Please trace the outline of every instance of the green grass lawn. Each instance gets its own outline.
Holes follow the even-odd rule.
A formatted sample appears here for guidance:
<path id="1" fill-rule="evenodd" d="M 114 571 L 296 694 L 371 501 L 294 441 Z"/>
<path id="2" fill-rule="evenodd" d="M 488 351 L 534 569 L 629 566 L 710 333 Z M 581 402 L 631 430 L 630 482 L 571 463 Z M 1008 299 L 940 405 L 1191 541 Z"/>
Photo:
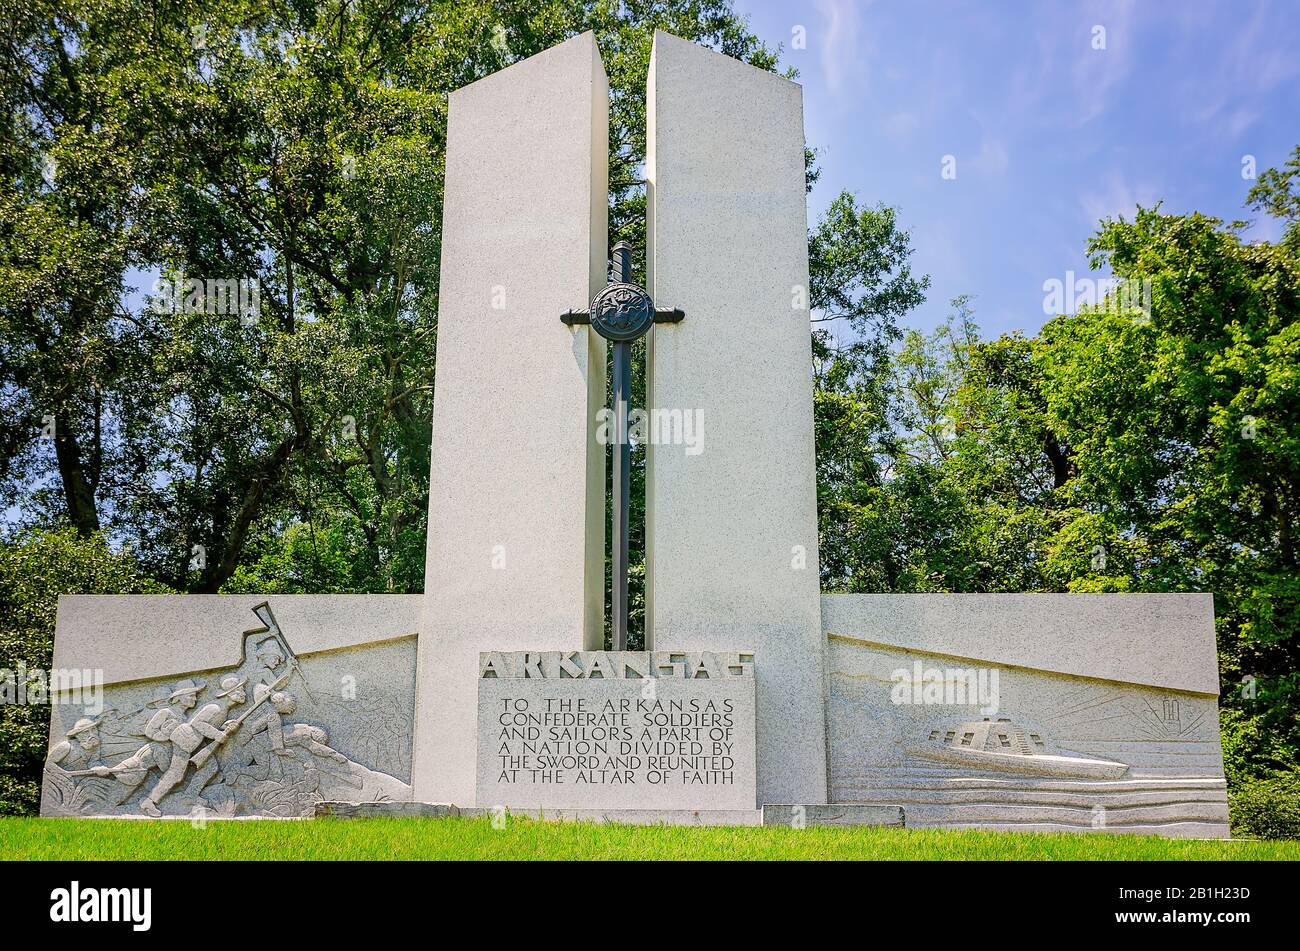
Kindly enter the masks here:
<path id="1" fill-rule="evenodd" d="M 43 819 L 0 819 L 0 857 L 7 859 L 307 859 L 340 860 L 389 859 L 561 859 L 680 860 L 703 859 L 857 859 L 1270 860 L 1300 860 L 1300 842 L 1191 841 L 1115 835 L 1051 834 L 863 828 L 824 828 L 680 827 L 548 822 L 511 818 L 502 829 L 494 829 L 490 819 L 390 819 L 279 821 L 211 821 L 201 828 L 184 821 Z"/>

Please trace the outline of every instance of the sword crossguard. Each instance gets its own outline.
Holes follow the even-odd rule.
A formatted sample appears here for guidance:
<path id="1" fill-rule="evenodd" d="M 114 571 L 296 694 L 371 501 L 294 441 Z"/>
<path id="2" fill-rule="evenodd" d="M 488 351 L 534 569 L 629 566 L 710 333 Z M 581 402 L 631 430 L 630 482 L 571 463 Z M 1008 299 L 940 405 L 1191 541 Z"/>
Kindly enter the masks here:
<path id="1" fill-rule="evenodd" d="M 679 308 L 655 308 L 653 323 L 674 323 L 681 322 L 685 316 L 685 312 Z M 591 324 L 590 312 L 586 310 L 571 310 L 560 315 L 561 322 L 570 326 Z"/>

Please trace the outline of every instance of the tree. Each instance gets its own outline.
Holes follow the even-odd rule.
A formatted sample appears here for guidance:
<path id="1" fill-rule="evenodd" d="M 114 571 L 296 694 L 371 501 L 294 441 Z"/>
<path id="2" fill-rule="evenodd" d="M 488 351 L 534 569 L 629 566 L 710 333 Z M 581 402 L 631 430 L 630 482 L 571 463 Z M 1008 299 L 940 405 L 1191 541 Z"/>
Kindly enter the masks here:
<path id="1" fill-rule="evenodd" d="M 1300 510 L 1300 262 L 1294 244 L 1243 243 L 1240 226 L 1201 215 L 1164 215 L 1157 209 L 1140 209 L 1134 221 L 1107 221 L 1089 246 L 1098 264 L 1107 263 L 1119 278 L 1151 282 L 1150 314 L 1105 307 L 1054 320 L 1043 329 L 1042 365 L 1050 415 L 1072 451 L 1077 474 L 1067 487 L 1071 498 L 1104 526 L 1108 541 L 1140 554 L 1130 569 L 1136 590 L 1201 590 L 1214 591 L 1226 703 L 1264 716 L 1272 728 L 1294 736 L 1300 710 L 1300 574 L 1297 570 L 1296 520 Z"/>
<path id="2" fill-rule="evenodd" d="M 896 584 L 897 568 L 888 553 L 890 525 L 873 517 L 875 503 L 894 474 L 891 462 L 901 449 L 895 426 L 898 408 L 891 392 L 892 350 L 902 336 L 898 322 L 923 300 L 930 278 L 912 274 L 910 234 L 899 226 L 897 210 L 883 205 L 861 209 L 852 193 L 841 193 L 809 233 L 810 304 L 813 312 L 814 420 L 816 438 L 821 575 L 825 586 L 848 590 L 876 590 Z M 832 333 L 831 325 L 847 328 L 843 342 Z"/>
<path id="3" fill-rule="evenodd" d="M 819 499 L 824 587 L 850 591 L 1213 591 L 1223 680 L 1224 729 L 1234 785 L 1292 767 L 1300 741 L 1300 575 L 1297 570 L 1296 519 L 1300 501 L 1300 247 L 1295 238 L 1300 151 L 1284 170 L 1267 171 L 1249 197 L 1252 205 L 1289 219 L 1286 237 L 1278 244 L 1242 242 L 1242 223 L 1141 208 L 1133 221 L 1105 220 L 1089 245 L 1094 268 L 1109 267 L 1121 284 L 1099 304 L 1049 321 L 1035 338 L 1014 334 L 980 341 L 965 299 L 956 300 L 954 317 L 931 334 L 888 335 L 821 351 L 817 372 Z"/>
<path id="4" fill-rule="evenodd" d="M 1054 521 L 1041 438 L 1027 422 L 1034 395 L 1033 379 L 1025 379 L 1023 341 L 994 346 L 980 341 L 968 298 L 954 299 L 952 316 L 929 335 L 910 330 L 890 354 L 886 374 L 871 376 L 877 383 L 847 404 L 843 395 L 820 389 L 816 399 L 833 434 L 827 443 L 845 447 L 845 433 L 869 431 L 841 413 L 836 418 L 826 411 L 833 407 L 872 405 L 861 419 L 874 421 L 869 439 L 860 440 L 857 453 L 828 456 L 818 443 L 824 588 L 854 592 L 1030 591 L 1043 588 L 1037 562 Z"/>
<path id="5" fill-rule="evenodd" d="M 1282 168 L 1270 168 L 1261 173 L 1256 184 L 1252 187 L 1247 196 L 1247 205 L 1255 210 L 1264 211 L 1287 222 L 1284 241 L 1293 248 L 1300 244 L 1300 144 L 1294 148 L 1291 156 Z"/>
<path id="6" fill-rule="evenodd" d="M 56 491 L 39 492 L 38 504 L 88 536 L 104 523 L 102 494 L 113 492 L 116 462 L 112 418 L 118 405 L 117 383 L 138 368 L 141 340 L 134 319 L 121 308 L 126 268 L 145 265 L 152 252 L 147 222 L 157 209 L 157 196 L 150 186 L 161 158 L 154 147 L 169 125 L 166 114 L 152 108 L 150 100 L 166 102 L 172 94 L 175 62 L 170 50 L 154 45 L 159 33 L 175 26 L 179 10 L 172 3 L 158 6 L 151 31 L 136 28 L 134 4 L 122 2 L 88 6 L 85 17 L 59 3 L 39 0 L 13 9 L 0 48 L 0 94 L 7 120 L 0 134 L 0 172 L 5 184 L 0 202 L 0 457 L 4 501 L 11 503 L 49 470 L 57 476 Z"/>
<path id="7" fill-rule="evenodd" d="M 0 95 L 8 120 L 0 138 L 0 462 L 0 502 L 21 514 L 9 527 L 0 604 L 18 656 L 47 663 L 56 592 L 195 591 L 419 591 L 423 580 L 447 98 L 451 91 L 584 31 L 596 31 L 611 87 L 611 235 L 644 247 L 644 83 L 655 28 L 666 29 L 768 70 L 778 61 L 723 0 L 487 2 L 357 4 L 346 0 L 284 6 L 234 0 L 37 0 L 15 13 L 0 41 Z M 33 808 L 44 741 L 43 712 L 14 707 L 6 713 L 5 809 Z M 147 302 L 131 304 L 131 284 L 149 292 Z M 37 628 L 23 619 L 39 601 Z"/>
<path id="8" fill-rule="evenodd" d="M 41 771 L 45 759 L 49 730 L 49 705 L 34 699 L 51 666 L 57 601 L 61 594 L 98 593 L 162 593 L 167 590 L 142 574 L 132 558 L 111 552 L 101 535 L 84 536 L 69 528 L 23 535 L 0 547 L 0 672 L 5 690 L 17 690 L 21 678 L 29 701 L 0 703 L 0 815 L 35 813 L 38 804 Z"/>
<path id="9" fill-rule="evenodd" d="M 0 167 L 13 191 L 0 206 L 0 399 L 8 412 L 0 437 L 0 499 L 21 509 L 20 528 L 63 523 L 131 543 L 149 574 L 185 591 L 214 591 L 264 584 L 282 536 L 292 526 L 327 559 L 343 544 L 359 569 L 350 582 L 379 590 L 420 590 L 423 568 L 447 92 L 586 30 L 595 29 L 611 79 L 611 233 L 630 236 L 643 216 L 644 81 L 654 29 L 664 28 L 769 69 L 777 60 L 722 0 L 640 3 L 406 2 L 372 6 L 344 0 L 286 7 L 229 0 L 179 0 L 152 6 L 141 30 L 137 0 L 30 4 L 5 37 L 2 93 L 10 120 Z M 159 274 L 149 306 L 128 308 L 127 283 Z M 234 312 L 213 299 L 224 281 L 255 291 Z M 58 158 L 58 175 L 41 178 L 42 155 Z"/>

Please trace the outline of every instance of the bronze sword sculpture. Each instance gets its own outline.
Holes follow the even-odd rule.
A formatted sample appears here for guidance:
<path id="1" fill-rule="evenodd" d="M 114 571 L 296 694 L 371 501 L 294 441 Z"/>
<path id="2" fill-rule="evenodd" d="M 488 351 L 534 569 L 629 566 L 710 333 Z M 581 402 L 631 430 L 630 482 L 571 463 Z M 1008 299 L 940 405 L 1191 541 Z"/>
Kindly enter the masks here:
<path id="1" fill-rule="evenodd" d="M 613 364 L 611 404 L 614 422 L 613 440 L 611 536 L 612 545 L 611 604 L 613 650 L 625 650 L 627 645 L 628 603 L 628 519 L 630 508 L 630 443 L 628 439 L 628 416 L 631 393 L 631 343 L 646 334 L 654 323 L 673 323 L 681 321 L 685 315 L 681 309 L 656 309 L 648 292 L 632 282 L 631 247 L 625 242 L 619 242 L 612 248 L 613 280 L 595 296 L 588 311 L 570 311 L 560 317 L 566 325 L 589 324 L 603 337 L 613 343 Z"/>

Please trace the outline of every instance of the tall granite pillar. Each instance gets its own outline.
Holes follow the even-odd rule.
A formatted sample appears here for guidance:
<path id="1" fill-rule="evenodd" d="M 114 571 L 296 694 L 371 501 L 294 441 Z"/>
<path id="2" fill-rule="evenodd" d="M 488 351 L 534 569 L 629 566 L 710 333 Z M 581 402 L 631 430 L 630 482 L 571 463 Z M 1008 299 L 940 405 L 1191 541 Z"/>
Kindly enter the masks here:
<path id="1" fill-rule="evenodd" d="M 605 403 L 605 342 L 585 326 L 569 327 L 560 322 L 562 312 L 584 306 L 605 282 L 607 249 L 608 86 L 593 34 L 586 33 L 450 94 L 424 607 L 419 644 L 413 777 L 414 799 L 470 805 L 475 801 L 476 701 L 479 650 L 599 649 L 603 638 L 604 448 L 595 441 L 594 413 Z"/>
<path id="2" fill-rule="evenodd" d="M 650 341 L 648 402 L 665 420 L 694 413 L 703 438 L 692 448 L 661 441 L 650 447 L 647 480 L 647 628 L 654 650 L 755 649 L 759 803 L 819 803 L 827 798 L 824 645 L 820 616 L 808 284 L 802 92 L 797 84 L 661 32 L 656 34 L 648 87 L 649 288 L 658 306 L 683 308 L 687 316 L 680 324 L 656 324 Z"/>

